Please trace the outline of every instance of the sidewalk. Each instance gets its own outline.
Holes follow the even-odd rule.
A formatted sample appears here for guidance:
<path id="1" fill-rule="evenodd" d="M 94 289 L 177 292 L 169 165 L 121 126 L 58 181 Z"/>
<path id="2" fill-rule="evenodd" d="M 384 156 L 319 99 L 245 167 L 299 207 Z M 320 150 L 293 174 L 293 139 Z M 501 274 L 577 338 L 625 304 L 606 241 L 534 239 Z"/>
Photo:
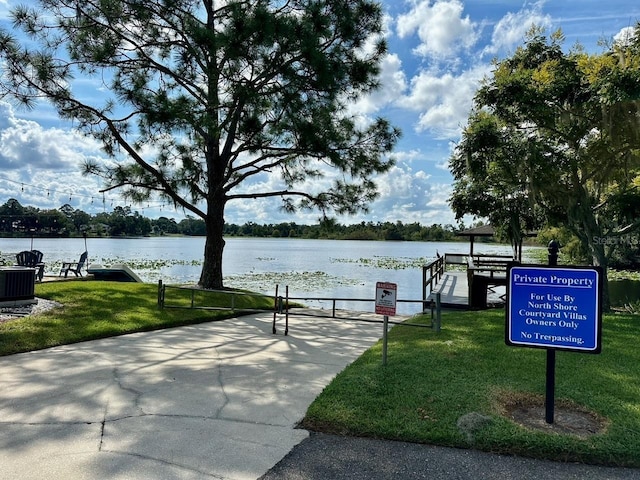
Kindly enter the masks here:
<path id="1" fill-rule="evenodd" d="M 271 333 L 271 314 L 258 314 L 225 321 L 111 338 L 0 358 L 0 462 L 3 479 L 199 479 L 206 478 L 254 480 L 268 471 L 297 444 L 308 436 L 307 431 L 293 428 L 303 417 L 308 406 L 337 373 L 374 343 L 383 334 L 381 325 L 357 322 L 346 323 L 307 317 L 290 319 L 290 336 L 282 336 L 284 326 L 279 326 L 278 336 Z"/>
<path id="2" fill-rule="evenodd" d="M 207 479 L 310 479 L 527 478 L 613 478 L 640 478 L 639 471 L 559 464 L 411 444 L 313 434 L 295 427 L 313 400 L 337 373 L 382 336 L 381 324 L 338 321 L 326 318 L 290 316 L 289 336 L 283 336 L 284 325 L 279 321 L 277 336 L 271 333 L 272 314 L 258 314 L 225 321 L 123 336 L 0 358 L 0 461 L 2 480 L 25 479 L 134 479 L 138 480 Z M 544 476 L 523 476 L 523 471 L 546 472 Z"/>

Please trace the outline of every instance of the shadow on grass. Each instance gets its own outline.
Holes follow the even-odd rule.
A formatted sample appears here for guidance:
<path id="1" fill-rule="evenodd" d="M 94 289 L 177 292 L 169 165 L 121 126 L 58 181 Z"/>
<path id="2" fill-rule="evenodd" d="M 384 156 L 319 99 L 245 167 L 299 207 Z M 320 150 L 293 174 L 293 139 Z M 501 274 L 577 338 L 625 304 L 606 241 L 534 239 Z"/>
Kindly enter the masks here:
<path id="1" fill-rule="evenodd" d="M 58 302 L 64 306 L 41 314 L 30 316 L 0 324 L 0 355 L 4 355 L 41 349 L 55 346 L 142 331 L 148 331 L 226 319 L 237 315 L 242 312 L 225 310 L 160 309 L 157 304 L 157 286 L 152 284 L 86 281 L 71 281 L 37 284 L 36 295 Z M 265 299 L 256 298 L 244 300 L 249 304 L 266 308 L 268 304 Z"/>

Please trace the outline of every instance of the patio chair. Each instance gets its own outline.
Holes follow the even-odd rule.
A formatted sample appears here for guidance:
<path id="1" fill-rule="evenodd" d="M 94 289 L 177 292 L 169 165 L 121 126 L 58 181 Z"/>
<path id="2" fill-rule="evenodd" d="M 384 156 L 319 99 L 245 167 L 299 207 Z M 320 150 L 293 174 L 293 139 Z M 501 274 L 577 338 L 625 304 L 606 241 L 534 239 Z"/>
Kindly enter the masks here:
<path id="1" fill-rule="evenodd" d="M 63 262 L 59 275 L 60 277 L 64 273 L 65 278 L 67 277 L 69 272 L 73 272 L 77 276 L 82 276 L 81 270 L 87 260 L 88 252 L 84 251 L 80 257 L 79 261 L 75 262 Z"/>
<path id="2" fill-rule="evenodd" d="M 41 282 L 44 274 L 44 269 L 45 265 L 42 261 L 43 257 L 43 253 L 37 250 L 32 250 L 28 251 L 23 251 L 16 254 L 16 261 L 17 265 L 30 268 L 34 268 L 36 271 L 36 278 Z"/>

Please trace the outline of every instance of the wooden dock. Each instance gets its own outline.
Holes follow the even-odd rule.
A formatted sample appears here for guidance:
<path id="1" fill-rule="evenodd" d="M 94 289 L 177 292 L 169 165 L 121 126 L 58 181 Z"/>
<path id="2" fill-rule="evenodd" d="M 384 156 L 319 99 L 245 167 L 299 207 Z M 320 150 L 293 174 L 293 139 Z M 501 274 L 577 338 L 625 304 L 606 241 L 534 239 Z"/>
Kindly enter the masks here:
<path id="1" fill-rule="evenodd" d="M 423 267 L 423 298 L 429 302 L 436 302 L 436 296 L 440 294 L 440 303 L 442 308 L 481 309 L 504 305 L 506 294 L 506 268 L 511 259 L 499 256 L 482 255 L 466 256 L 458 254 L 445 254 L 444 257 L 440 257 L 430 264 Z M 448 265 L 453 265 L 457 268 L 450 270 L 446 269 Z"/>
<path id="2" fill-rule="evenodd" d="M 441 306 L 444 308 L 468 308 L 469 302 L 469 296 L 467 276 L 467 272 L 452 271 L 444 273 L 442 277 L 428 297 L 428 301 L 435 301 L 437 293 L 440 293 Z"/>

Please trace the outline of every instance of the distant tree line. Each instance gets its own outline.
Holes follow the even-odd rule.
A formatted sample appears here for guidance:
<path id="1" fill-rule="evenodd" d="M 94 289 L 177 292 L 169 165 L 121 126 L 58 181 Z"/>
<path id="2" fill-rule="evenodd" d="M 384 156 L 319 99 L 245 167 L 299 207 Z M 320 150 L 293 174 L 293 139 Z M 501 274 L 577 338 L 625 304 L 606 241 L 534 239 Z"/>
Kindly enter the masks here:
<path id="1" fill-rule="evenodd" d="M 390 222 L 365 222 L 349 225 L 342 225 L 332 220 L 325 220 L 313 225 L 300 225 L 293 222 L 287 222 L 276 224 L 261 225 L 251 222 L 241 225 L 225 224 L 225 236 L 276 237 L 317 238 L 347 240 L 385 240 L 408 241 L 453 241 L 461 239 L 456 236 L 457 229 L 451 225 L 444 226 L 436 224 L 429 226 L 423 226 L 418 223 L 405 224 L 399 221 L 394 223 Z"/>
<path id="2" fill-rule="evenodd" d="M 43 210 L 32 207 L 24 207 L 14 198 L 0 206 L 0 237 L 23 236 L 58 237 L 76 237 L 85 235 L 93 237 L 108 236 L 154 236 L 171 235 L 202 236 L 206 234 L 204 221 L 189 216 L 179 221 L 165 217 L 150 219 L 127 207 L 116 206 L 111 213 L 103 212 L 92 215 L 66 204 L 58 209 Z M 276 224 L 260 224 L 249 222 L 242 225 L 225 224 L 224 236 L 235 236 L 273 238 L 290 238 L 356 240 L 414 241 L 461 241 L 466 239 L 456 234 L 467 227 L 461 224 L 459 229 L 450 224 L 425 226 L 418 223 L 388 222 L 364 222 L 348 225 L 339 224 L 335 219 L 325 219 L 314 225 L 298 224 L 294 222 L 284 222 Z M 560 242 L 564 259 L 569 263 L 586 263 L 587 255 L 579 241 L 565 229 L 547 228 L 540 231 L 537 238 L 531 240 L 540 245 L 546 245 L 553 239 Z M 620 238 L 616 254 L 609 261 L 613 268 L 632 270 L 640 270 L 640 239 L 636 234 Z M 482 242 L 500 241 L 500 238 L 492 239 L 476 239 Z M 612 241 L 602 237 L 601 242 Z"/>
<path id="3" fill-rule="evenodd" d="M 161 217 L 157 219 L 150 219 L 127 207 L 116 206 L 111 213 L 103 212 L 92 215 L 66 204 L 57 209 L 48 209 L 44 210 L 28 206 L 23 206 L 14 198 L 0 206 L 0 236 L 30 236 L 67 237 L 87 235 L 92 236 L 130 236 L 175 235 L 201 236 L 206 234 L 204 221 L 188 216 L 178 222 L 173 218 Z M 242 225 L 225 224 L 224 234 L 228 236 L 267 237 L 278 238 L 282 237 L 319 239 L 422 241 L 453 241 L 461 239 L 456 236 L 458 229 L 452 225 L 434 224 L 430 226 L 424 226 L 416 222 L 408 224 L 401 222 L 363 222 L 351 225 L 341 225 L 333 219 L 325 219 L 314 225 L 301 225 L 290 221 L 277 224 L 259 224 L 251 222 Z"/>

